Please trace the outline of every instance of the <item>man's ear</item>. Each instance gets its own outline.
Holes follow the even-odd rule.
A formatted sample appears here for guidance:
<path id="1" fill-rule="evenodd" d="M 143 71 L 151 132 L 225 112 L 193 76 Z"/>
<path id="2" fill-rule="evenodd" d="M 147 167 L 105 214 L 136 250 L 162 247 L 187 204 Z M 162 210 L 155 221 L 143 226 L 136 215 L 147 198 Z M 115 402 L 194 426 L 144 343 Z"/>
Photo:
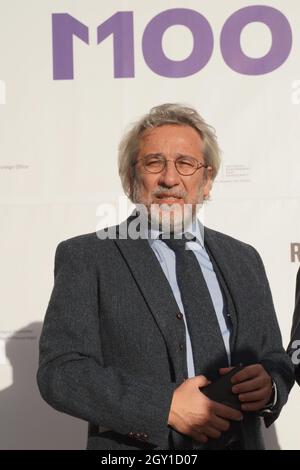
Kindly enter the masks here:
<path id="1" fill-rule="evenodd" d="M 134 202 L 133 200 L 134 190 L 134 184 L 136 176 L 136 170 L 134 165 L 131 165 L 129 171 L 129 196 L 130 200 Z"/>
<path id="2" fill-rule="evenodd" d="M 213 172 L 212 167 L 208 166 L 206 170 L 206 180 L 203 189 L 203 195 L 204 199 L 208 199 L 212 188 L 213 182 L 213 178 L 212 176 Z"/>

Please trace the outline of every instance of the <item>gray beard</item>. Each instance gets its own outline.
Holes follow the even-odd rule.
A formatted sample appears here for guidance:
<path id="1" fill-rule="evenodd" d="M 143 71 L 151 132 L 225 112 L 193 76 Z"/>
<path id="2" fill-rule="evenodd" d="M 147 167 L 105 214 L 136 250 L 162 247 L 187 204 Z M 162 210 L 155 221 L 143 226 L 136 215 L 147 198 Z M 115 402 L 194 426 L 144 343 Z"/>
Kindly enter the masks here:
<path id="1" fill-rule="evenodd" d="M 182 205 L 174 203 L 170 205 L 166 204 L 153 204 L 145 201 L 141 201 L 139 197 L 138 190 L 134 194 L 133 201 L 136 205 L 137 209 L 141 216 L 152 229 L 161 231 L 165 233 L 184 233 L 189 225 L 190 226 L 194 227 L 197 222 L 197 214 L 203 205 L 202 190 L 199 196 L 199 202 L 196 202 Z"/>

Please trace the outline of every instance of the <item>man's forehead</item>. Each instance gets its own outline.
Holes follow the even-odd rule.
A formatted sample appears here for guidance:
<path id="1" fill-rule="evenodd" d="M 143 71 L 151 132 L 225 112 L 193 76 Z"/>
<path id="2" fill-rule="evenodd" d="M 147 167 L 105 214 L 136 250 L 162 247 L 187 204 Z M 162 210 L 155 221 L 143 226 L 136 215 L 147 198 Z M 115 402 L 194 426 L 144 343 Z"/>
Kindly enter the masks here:
<path id="1" fill-rule="evenodd" d="M 158 133 L 161 137 L 163 134 L 163 138 L 170 141 L 182 138 L 184 137 L 186 141 L 192 141 L 196 140 L 200 142 L 203 142 L 202 138 L 199 132 L 190 125 L 180 124 L 163 124 L 165 125 L 158 126 L 151 128 L 145 129 L 140 135 L 139 142 L 147 145 L 148 141 L 152 143 L 154 139 L 158 137 Z"/>
<path id="2" fill-rule="evenodd" d="M 165 125 L 158 127 L 147 129 L 140 136 L 138 147 L 139 151 L 150 153 L 160 153 L 168 150 L 168 149 L 179 154 L 195 156 L 204 152 L 204 143 L 200 135 L 193 127 L 185 125 L 169 125 L 167 130 L 166 125 Z M 185 133 L 173 131 L 180 128 L 185 130 Z M 159 133 L 161 129 L 163 132 Z"/>

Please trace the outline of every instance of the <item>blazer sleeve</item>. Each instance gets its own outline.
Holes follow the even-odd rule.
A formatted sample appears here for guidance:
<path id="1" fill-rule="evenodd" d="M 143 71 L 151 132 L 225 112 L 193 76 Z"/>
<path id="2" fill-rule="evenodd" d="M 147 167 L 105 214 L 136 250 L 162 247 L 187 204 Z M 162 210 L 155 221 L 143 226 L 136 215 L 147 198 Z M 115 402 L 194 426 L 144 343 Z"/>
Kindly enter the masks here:
<path id="1" fill-rule="evenodd" d="M 272 412 L 264 416 L 264 420 L 267 427 L 271 425 L 278 417 L 282 408 L 287 401 L 290 390 L 294 383 L 294 376 L 292 363 L 282 344 L 282 339 L 280 330 L 275 311 L 271 292 L 263 263 L 259 255 L 255 250 L 256 255 L 259 268 L 258 271 L 260 274 L 260 281 L 263 291 L 263 301 L 262 331 L 264 331 L 264 335 L 263 348 L 261 352 L 261 363 L 275 382 L 277 389 L 277 402 Z"/>
<path id="2" fill-rule="evenodd" d="M 297 275 L 296 290 L 295 308 L 293 316 L 293 320 L 291 334 L 291 338 L 290 343 L 288 347 L 288 353 L 290 354 L 293 364 L 295 368 L 295 375 L 297 383 L 300 385 L 300 268 Z"/>
<path id="3" fill-rule="evenodd" d="M 92 254 L 88 255 L 86 250 L 80 250 L 69 241 L 65 241 L 58 246 L 55 259 L 55 283 L 46 314 L 40 341 L 40 359 L 37 380 L 41 395 L 51 406 L 58 410 L 97 425 L 103 426 L 118 433 L 125 435 L 143 431 L 148 437 L 147 442 L 163 448 L 168 448 L 169 429 L 167 421 L 175 384 L 156 385 L 145 379 L 141 381 L 124 370 L 104 366 L 101 348 L 100 317 L 98 298 L 100 294 L 97 279 L 97 268 Z"/>

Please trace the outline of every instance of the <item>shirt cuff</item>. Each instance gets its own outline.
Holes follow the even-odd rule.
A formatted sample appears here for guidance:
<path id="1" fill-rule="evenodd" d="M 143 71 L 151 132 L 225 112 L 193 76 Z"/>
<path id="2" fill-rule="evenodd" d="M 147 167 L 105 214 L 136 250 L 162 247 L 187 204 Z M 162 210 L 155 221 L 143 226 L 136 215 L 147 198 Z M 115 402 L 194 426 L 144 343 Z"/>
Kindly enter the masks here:
<path id="1" fill-rule="evenodd" d="M 263 414 L 263 415 L 265 414 L 272 413 L 277 403 L 278 395 L 277 386 L 274 380 L 272 378 L 272 390 L 271 401 L 259 412 Z"/>

